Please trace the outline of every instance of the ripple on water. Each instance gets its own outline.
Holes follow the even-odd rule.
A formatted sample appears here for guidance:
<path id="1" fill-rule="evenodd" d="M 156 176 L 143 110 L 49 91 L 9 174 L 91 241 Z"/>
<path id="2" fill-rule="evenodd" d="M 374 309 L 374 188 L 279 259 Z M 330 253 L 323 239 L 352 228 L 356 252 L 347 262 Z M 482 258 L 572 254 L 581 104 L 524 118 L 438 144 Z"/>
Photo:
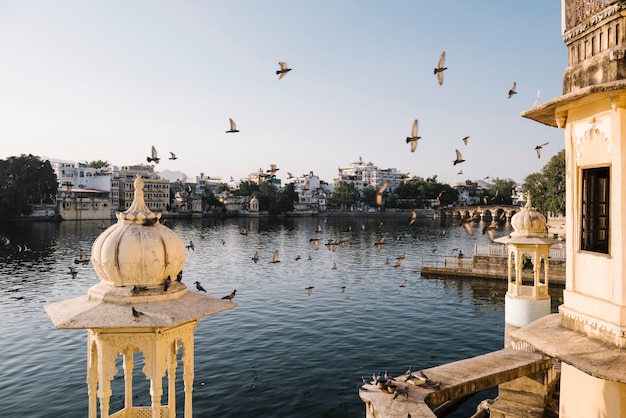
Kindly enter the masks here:
<path id="1" fill-rule="evenodd" d="M 468 255 L 480 236 L 469 237 L 459 228 L 449 228 L 444 236 L 439 223 L 430 221 L 418 222 L 412 230 L 403 221 L 385 219 L 381 229 L 379 219 L 365 219 L 366 230 L 360 230 L 361 220 L 354 218 L 333 219 L 309 218 L 275 223 L 256 219 L 241 219 L 168 222 L 185 242 L 193 240 L 196 251 L 188 251 L 182 280 L 189 285 L 198 279 L 210 294 L 220 297 L 237 288 L 237 308 L 201 320 L 196 328 L 195 355 L 194 416 L 363 417 L 365 408 L 356 391 L 362 377 L 386 370 L 392 374 L 401 374 L 410 366 L 417 370 L 499 349 L 503 338 L 503 297 L 490 298 L 494 290 L 504 296 L 504 283 L 478 280 L 430 280 L 419 277 L 421 263 L 433 263 L 458 246 Z M 92 266 L 78 266 L 79 274 L 73 281 L 67 273 L 80 249 L 89 249 L 99 232 L 98 222 L 64 223 L 49 226 L 20 226 L 12 240 L 32 247 L 31 255 L 0 249 L 0 274 L 4 285 L 0 292 L 0 313 L 4 320 L 0 348 L 3 358 L 0 374 L 0 416 L 61 417 L 85 417 L 87 408 L 85 332 L 55 330 L 42 307 L 48 303 L 83 295 L 98 281 Z M 136 404 L 149 404 L 149 383 L 140 373 L 142 358 L 137 357 L 134 377 Z M 323 245 L 315 252 L 309 238 L 318 237 L 325 240 L 342 236 L 347 243 L 333 251 Z M 122 406 L 123 380 L 120 371 L 113 382 L 112 411 Z M 177 405 L 182 408 L 182 367 L 178 367 Z M 389 237 L 379 252 L 373 244 L 384 234 Z M 281 263 L 270 263 L 274 250 L 279 250 Z M 397 256 L 406 254 L 401 267 L 393 268 Z M 250 258 L 259 250 L 260 261 L 256 265 Z M 239 233 L 244 225 L 250 232 L 244 236 Z M 315 286 L 310 297 L 304 288 Z M 314 232 L 319 222 L 324 232 Z"/>

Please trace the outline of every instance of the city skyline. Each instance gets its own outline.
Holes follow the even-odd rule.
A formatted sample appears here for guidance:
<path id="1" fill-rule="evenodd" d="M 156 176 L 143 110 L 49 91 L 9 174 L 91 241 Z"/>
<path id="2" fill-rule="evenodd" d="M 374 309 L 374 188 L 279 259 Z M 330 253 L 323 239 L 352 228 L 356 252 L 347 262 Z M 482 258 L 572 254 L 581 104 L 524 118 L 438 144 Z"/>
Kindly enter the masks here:
<path id="1" fill-rule="evenodd" d="M 192 179 L 201 173 L 213 177 L 243 179 L 256 169 L 277 165 L 279 178 L 311 172 L 328 182 L 337 175 L 337 161 L 346 165 L 361 158 L 382 168 L 395 168 L 423 178 L 437 175 L 438 180 L 449 184 L 490 176 L 522 182 L 526 175 L 538 171 L 563 148 L 562 132 L 522 118 L 519 113 L 533 106 L 540 90 L 540 103 L 560 95 L 567 52 L 560 35 L 560 3 L 535 0 L 518 4 L 491 1 L 475 4 L 460 2 L 415 4 L 409 1 L 316 3 L 192 2 L 172 4 L 164 2 L 49 3 L 7 1 L 0 6 L 0 91 L 2 158 L 24 154 L 75 161 L 105 160 L 116 165 L 145 163 L 154 145 L 161 159 L 155 171 L 182 171 Z M 419 140 L 414 153 L 407 142 L 415 119 L 419 120 Z M 442 86 L 433 72 L 444 50 L 446 70 Z M 286 62 L 290 71 L 279 80 L 279 61 Z M 454 167 L 456 148 L 466 161 Z M 538 159 L 535 146 L 548 142 Z M 231 117 L 239 131 L 228 133 Z M 517 94 L 506 98 L 514 82 Z M 171 151 L 179 158 L 169 160 Z M 470 136 L 466 146 L 461 139 Z"/>

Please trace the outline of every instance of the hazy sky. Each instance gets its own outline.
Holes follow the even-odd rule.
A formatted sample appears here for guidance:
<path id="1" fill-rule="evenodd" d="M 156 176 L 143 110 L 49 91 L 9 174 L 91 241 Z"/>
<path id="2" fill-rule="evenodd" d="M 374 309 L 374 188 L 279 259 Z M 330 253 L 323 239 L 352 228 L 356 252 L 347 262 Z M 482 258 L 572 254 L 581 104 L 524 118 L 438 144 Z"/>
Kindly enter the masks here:
<path id="1" fill-rule="evenodd" d="M 202 172 L 212 177 L 240 179 L 273 163 L 279 167 L 278 178 L 286 179 L 288 171 L 298 175 L 312 171 L 330 183 L 337 174 L 337 169 L 361 158 L 382 168 L 393 168 L 426 178 L 434 175 L 448 183 L 491 176 L 522 181 L 526 175 L 540 170 L 550 158 L 563 148 L 563 132 L 520 117 L 520 113 L 532 106 L 540 89 L 542 103 L 560 95 L 567 51 L 561 37 L 561 1 L 553 0 L 497 1 L 493 0 L 385 1 L 348 0 L 108 1 L 40 1 L 4 0 L 0 2 L 0 159 L 25 154 L 76 161 L 106 160 L 118 166 L 145 163 L 152 144 L 162 158 L 156 170 L 179 170 L 192 177 Z M 433 72 L 442 51 L 446 52 L 444 84 L 440 87 Z M 418 118 L 420 141 L 414 154 L 405 140 Z M 279 60 L 287 62 L 292 70 L 279 82 L 276 72 Z M 456 147 L 467 161 L 453 167 Z M 232 117 L 241 132 L 226 135 Z M 533 147 L 548 141 L 539 161 Z M 515 80 L 518 94 L 507 100 L 507 93 Z M 179 160 L 168 161 L 169 151 L 177 153 Z M 471 136 L 466 147 L 460 139 Z"/>

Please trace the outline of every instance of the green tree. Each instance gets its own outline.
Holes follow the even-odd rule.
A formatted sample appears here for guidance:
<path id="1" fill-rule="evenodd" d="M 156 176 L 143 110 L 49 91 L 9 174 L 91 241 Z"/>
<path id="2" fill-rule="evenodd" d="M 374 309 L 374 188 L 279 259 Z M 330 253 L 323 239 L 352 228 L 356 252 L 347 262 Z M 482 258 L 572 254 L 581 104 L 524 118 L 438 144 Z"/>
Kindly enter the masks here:
<path id="1" fill-rule="evenodd" d="M 371 185 L 366 186 L 361 193 L 361 201 L 366 205 L 371 207 L 375 207 L 377 206 L 376 201 L 376 195 L 377 191 L 376 188 Z M 383 202 L 385 202 L 385 199 L 383 195 Z M 387 193 L 387 191 L 385 191 L 385 196 Z"/>
<path id="2" fill-rule="evenodd" d="M 525 193 L 530 193 L 531 203 L 534 206 L 545 215 L 549 213 L 556 215 L 563 215 L 565 212 L 565 150 L 562 150 L 551 158 L 539 173 L 530 173 L 524 180 L 522 186 Z"/>
<path id="3" fill-rule="evenodd" d="M 110 165 L 108 161 L 100 160 L 96 160 L 88 162 L 87 166 L 91 168 L 100 169 L 106 167 L 107 167 Z"/>
<path id="4" fill-rule="evenodd" d="M 503 179 L 495 178 L 494 183 L 494 187 L 489 190 L 487 198 L 488 198 L 487 204 L 503 204 L 508 205 L 512 204 L 512 191 L 515 186 L 515 181 L 511 179 Z"/>
<path id="5" fill-rule="evenodd" d="M 298 202 L 299 198 L 298 194 L 295 190 L 295 186 L 294 183 L 288 183 L 283 187 L 283 191 L 282 193 L 288 198 L 290 202 Z"/>
<path id="6" fill-rule="evenodd" d="M 224 208 L 224 204 L 220 201 L 210 189 L 205 188 L 202 195 L 201 200 L 202 198 L 203 207 L 205 210 L 210 211 L 214 208 L 219 209 Z"/>
<path id="7" fill-rule="evenodd" d="M 243 181 L 239 183 L 239 188 L 233 192 L 234 195 L 241 196 L 251 196 L 257 192 L 259 191 L 259 185 L 253 182 L 247 181 Z"/>
<path id="8" fill-rule="evenodd" d="M 334 190 L 332 196 L 333 201 L 344 209 L 356 204 L 359 198 L 359 193 L 356 189 L 354 183 L 344 181 L 340 181 L 335 184 Z"/>
<path id="9" fill-rule="evenodd" d="M 5 160 L 0 160 L 0 216 L 6 219 L 13 219 L 18 217 L 22 214 L 29 214 L 32 210 L 32 204 L 38 204 L 57 195 L 58 181 L 49 161 L 44 161 L 36 156 L 23 154 L 18 157 L 12 156 Z"/>

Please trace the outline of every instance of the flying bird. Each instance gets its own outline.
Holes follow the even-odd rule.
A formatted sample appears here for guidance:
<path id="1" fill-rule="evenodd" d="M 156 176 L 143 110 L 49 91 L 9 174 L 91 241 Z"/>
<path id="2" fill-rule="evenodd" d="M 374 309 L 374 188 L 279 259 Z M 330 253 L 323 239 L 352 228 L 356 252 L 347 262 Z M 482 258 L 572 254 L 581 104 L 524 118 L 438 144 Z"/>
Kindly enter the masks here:
<path id="1" fill-rule="evenodd" d="M 255 251 L 255 253 L 252 258 L 252 262 L 253 260 L 256 265 L 257 261 L 258 263 L 259 257 L 258 251 Z"/>
<path id="2" fill-rule="evenodd" d="M 341 293 L 344 293 L 346 288 L 346 286 L 341 286 L 340 290 L 341 288 Z"/>
<path id="3" fill-rule="evenodd" d="M 191 250 L 195 251 L 195 246 L 193 242 L 193 241 L 190 240 L 189 244 L 185 247 L 189 250 Z"/>
<path id="4" fill-rule="evenodd" d="M 439 85 L 443 85 L 443 71 L 447 69 L 448 68 L 444 66 L 445 56 L 445 50 L 440 56 L 439 60 L 438 65 L 434 70 L 434 74 L 437 75 Z"/>
<path id="5" fill-rule="evenodd" d="M 314 286 L 310 286 L 304 289 L 307 290 L 307 293 L 309 297 L 312 293 L 312 289 L 313 291 Z"/>
<path id="6" fill-rule="evenodd" d="M 277 166 L 276 164 L 271 164 L 270 167 L 271 168 L 267 170 L 267 174 L 268 172 L 272 178 L 273 177 L 277 174 L 275 173 L 280 170 Z"/>
<path id="7" fill-rule="evenodd" d="M 318 251 L 319 249 L 319 238 L 312 238 L 308 241 L 313 242 L 313 243 L 315 251 Z"/>
<path id="8" fill-rule="evenodd" d="M 169 152 L 170 154 L 169 160 L 176 160 L 178 158 L 175 153 L 171 152 Z"/>
<path id="9" fill-rule="evenodd" d="M 386 239 L 387 237 L 385 236 L 387 235 L 383 236 L 374 244 L 377 250 L 379 251 L 382 249 L 382 245 L 385 244 Z"/>
<path id="10" fill-rule="evenodd" d="M 196 289 L 199 291 L 207 293 L 206 292 L 206 291 L 201 284 L 197 281 L 195 281 L 194 284 L 196 285 Z"/>
<path id="11" fill-rule="evenodd" d="M 490 242 L 494 242 L 494 235 L 493 230 L 498 228 L 497 220 L 490 223 L 490 224 L 483 227 L 482 232 L 483 235 L 487 234 L 488 238 L 489 238 Z"/>
<path id="12" fill-rule="evenodd" d="M 462 175 L 463 173 L 463 171 L 462 170 L 458 170 L 460 171 L 456 174 L 458 175 Z"/>
<path id="13" fill-rule="evenodd" d="M 237 129 L 236 125 L 232 118 L 229 118 L 230 124 L 230 130 L 226 131 L 226 133 L 236 133 L 240 131 Z"/>
<path id="14" fill-rule="evenodd" d="M 224 300 L 228 300 L 232 301 L 234 298 L 236 294 L 236 289 L 229 294 L 221 298 Z"/>
<path id="15" fill-rule="evenodd" d="M 77 272 L 75 267 L 71 266 L 69 266 L 69 270 L 70 270 L 68 274 L 69 274 L 73 277 L 71 278 L 74 279 L 77 277 Z"/>
<path id="16" fill-rule="evenodd" d="M 468 141 L 468 140 L 470 137 L 468 136 L 464 136 L 466 137 L 462 138 L 462 140 L 464 143 L 464 145 L 467 145 Z"/>
<path id="17" fill-rule="evenodd" d="M 454 165 L 461 163 L 465 161 L 462 156 L 462 155 L 458 149 L 455 150 L 456 154 L 456 158 L 453 162 L 453 166 Z"/>
<path id="18" fill-rule="evenodd" d="M 406 285 L 408 281 L 406 278 L 399 287 L 406 287 Z"/>
<path id="19" fill-rule="evenodd" d="M 82 264 L 86 265 L 89 264 L 89 260 L 83 250 L 81 250 L 80 253 L 79 258 L 74 260 L 74 263 L 77 264 Z"/>
<path id="20" fill-rule="evenodd" d="M 153 146 L 152 145 L 151 152 L 151 157 L 147 157 L 147 162 L 153 162 L 156 164 L 158 164 L 160 162 L 160 158 L 159 158 L 155 147 Z"/>
<path id="21" fill-rule="evenodd" d="M 538 160 L 541 156 L 540 151 L 544 146 L 549 144 L 549 142 L 546 142 L 546 143 L 538 145 L 535 148 L 537 154 Z"/>
<path id="22" fill-rule="evenodd" d="M 507 98 L 509 99 L 514 96 L 513 95 L 517 94 L 516 87 L 516 82 L 514 82 L 512 87 L 509 91 L 508 93 L 508 97 Z"/>
<path id="23" fill-rule="evenodd" d="M 417 141 L 421 138 L 418 134 L 418 120 L 416 119 L 413 124 L 412 128 L 411 137 L 407 137 L 406 139 L 406 143 L 410 143 L 411 145 L 410 146 L 411 152 L 415 152 L 417 145 Z"/>
<path id="24" fill-rule="evenodd" d="M 279 263 L 280 261 L 279 259 L 278 261 L 279 253 L 276 249 L 273 255 L 272 261 L 269 262 L 272 263 Z"/>
<path id="25" fill-rule="evenodd" d="M 416 221 L 417 215 L 416 211 L 414 209 L 411 213 L 409 220 L 409 225 L 411 225 Z"/>
<path id="26" fill-rule="evenodd" d="M 376 197 L 376 203 L 379 207 L 380 206 L 383 204 L 383 194 L 388 186 L 389 185 L 389 181 L 385 181 L 383 184 L 376 192 L 375 199 Z"/>
<path id="27" fill-rule="evenodd" d="M 279 75 L 279 80 L 283 78 L 287 73 L 287 72 L 291 71 L 286 62 L 280 62 L 278 63 L 281 68 L 281 69 L 276 71 L 276 74 Z"/>

